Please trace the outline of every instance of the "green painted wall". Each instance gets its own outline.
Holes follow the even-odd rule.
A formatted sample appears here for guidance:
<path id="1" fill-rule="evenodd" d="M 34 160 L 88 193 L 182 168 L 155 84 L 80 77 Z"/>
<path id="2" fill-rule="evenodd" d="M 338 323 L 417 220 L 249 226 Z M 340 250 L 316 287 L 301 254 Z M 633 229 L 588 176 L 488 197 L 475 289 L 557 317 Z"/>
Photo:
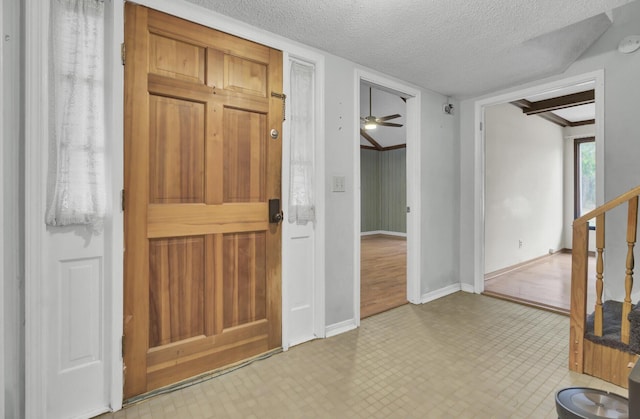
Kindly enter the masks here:
<path id="1" fill-rule="evenodd" d="M 380 230 L 406 233 L 406 148 L 380 152 L 380 225 Z"/>
<path id="2" fill-rule="evenodd" d="M 380 151 L 361 149 L 361 232 L 381 230 L 406 233 L 406 148 L 396 150 Z"/>
<path id="3" fill-rule="evenodd" d="M 380 152 L 373 150 L 361 149 L 361 230 L 362 232 L 379 230 L 380 220 Z"/>

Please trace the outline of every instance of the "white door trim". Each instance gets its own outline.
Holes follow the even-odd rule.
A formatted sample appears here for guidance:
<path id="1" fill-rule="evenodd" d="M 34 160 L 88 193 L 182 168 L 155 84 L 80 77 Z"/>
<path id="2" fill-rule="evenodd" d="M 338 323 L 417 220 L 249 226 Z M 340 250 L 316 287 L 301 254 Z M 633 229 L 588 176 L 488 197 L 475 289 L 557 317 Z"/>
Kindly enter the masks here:
<path id="1" fill-rule="evenodd" d="M 47 68 L 49 3 L 38 0 L 25 0 L 25 7 L 25 159 L 25 415 L 27 419 L 46 418 L 46 387 L 44 353 L 46 352 L 42 317 L 48 305 L 47 297 L 42 295 L 44 268 L 46 253 L 43 246 L 45 229 L 44 220 L 44 169 L 46 165 L 45 156 L 47 148 L 48 125 L 47 102 L 47 71 L 41 71 Z"/>
<path id="2" fill-rule="evenodd" d="M 105 3 L 106 18 L 105 27 L 105 64 L 110 70 L 106 88 L 107 94 L 106 114 L 107 138 L 111 139 L 107 146 L 107 167 L 110 171 L 107 175 L 107 195 L 114 198 L 109 202 L 111 215 L 105 223 L 105 232 L 107 236 L 105 243 L 105 338 L 110 340 L 109 353 L 104 356 L 109 365 L 105 372 L 110 379 L 110 383 L 105 383 L 105 387 L 110 391 L 106 398 L 112 411 L 121 410 L 123 399 L 123 360 L 122 355 L 123 315 L 124 221 L 120 194 L 124 187 L 124 144 L 123 140 L 124 124 L 124 68 L 121 61 L 121 45 L 124 41 L 124 1 L 113 0 Z"/>
<path id="3" fill-rule="evenodd" d="M 474 112 L 474 223 L 474 293 L 480 293 L 484 292 L 484 277 L 485 263 L 484 259 L 485 245 L 485 210 L 484 206 L 485 192 L 484 186 L 485 176 L 485 144 L 484 131 L 481 127 L 485 126 L 484 115 L 486 107 L 513 101 L 545 91 L 556 89 L 578 84 L 583 82 L 594 81 L 595 85 L 596 120 L 595 125 L 596 136 L 595 140 L 596 144 L 596 197 L 597 206 L 604 203 L 604 145 L 605 141 L 604 132 L 604 69 L 596 71 L 543 83 L 539 85 L 518 90 L 475 101 Z"/>
<path id="4" fill-rule="evenodd" d="M 421 181 L 420 156 L 420 137 L 421 93 L 418 89 L 392 79 L 360 69 L 356 69 L 354 84 L 354 115 L 360 116 L 360 81 L 365 81 L 388 88 L 408 96 L 406 103 L 407 149 L 407 205 L 411 210 L 407 217 L 407 300 L 414 304 L 420 304 L 420 252 L 421 212 L 420 185 Z M 360 123 L 355 123 L 353 137 L 354 170 L 353 175 L 354 183 L 354 313 L 356 326 L 360 326 L 360 291 L 361 281 L 360 274 L 361 266 L 360 262 L 361 252 L 361 215 L 360 148 Z"/>
<path id="5" fill-rule="evenodd" d="M 5 234 L 4 227 L 5 219 L 4 208 L 4 204 L 0 204 L 0 271 L 4 280 L 0 284 L 3 290 L 0 294 L 0 366 L 2 366 L 3 372 L 0 376 L 0 414 L 5 415 L 5 376 L 4 371 L 6 371 L 5 364 L 5 330 L 4 325 L 5 321 L 4 310 L 5 283 L 7 280 L 5 276 L 4 253 Z M 5 130 L 4 95 L 5 97 L 4 82 L 4 66 L 5 40 L 0 43 L 0 133 L 4 137 Z M 0 146 L 0 176 L 5 176 L 4 167 L 4 147 L 7 142 L 5 138 Z M 4 182 L 0 183 L 0 196 L 5 197 Z M 0 19 L 0 34 L 4 35 L 4 19 Z M 1 4 L 3 17 L 7 11 L 4 8 L 6 3 Z"/>

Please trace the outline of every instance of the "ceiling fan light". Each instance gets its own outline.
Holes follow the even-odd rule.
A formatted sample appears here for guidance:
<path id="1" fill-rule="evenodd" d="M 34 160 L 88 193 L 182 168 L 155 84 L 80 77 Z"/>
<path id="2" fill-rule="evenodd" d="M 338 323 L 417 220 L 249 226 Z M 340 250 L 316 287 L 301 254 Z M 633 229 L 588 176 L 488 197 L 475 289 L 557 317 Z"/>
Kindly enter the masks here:
<path id="1" fill-rule="evenodd" d="M 372 122 L 367 122 L 366 124 L 365 122 L 364 128 L 367 130 L 371 130 L 376 129 L 377 125 L 376 123 Z"/>

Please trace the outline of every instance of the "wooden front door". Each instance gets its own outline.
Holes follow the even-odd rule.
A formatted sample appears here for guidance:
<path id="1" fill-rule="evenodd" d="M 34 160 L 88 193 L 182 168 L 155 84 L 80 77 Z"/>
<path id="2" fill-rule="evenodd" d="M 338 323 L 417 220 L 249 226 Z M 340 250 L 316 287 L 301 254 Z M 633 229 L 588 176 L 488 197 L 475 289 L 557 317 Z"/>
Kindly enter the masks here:
<path id="1" fill-rule="evenodd" d="M 124 325 L 125 399 L 265 352 L 281 345 L 281 226 L 269 221 L 268 199 L 280 198 L 281 158 L 281 139 L 271 139 L 270 130 L 281 131 L 283 104 L 272 92 L 282 92 L 282 52 L 143 7 L 128 3 L 126 7 L 125 43 L 125 238 Z"/>

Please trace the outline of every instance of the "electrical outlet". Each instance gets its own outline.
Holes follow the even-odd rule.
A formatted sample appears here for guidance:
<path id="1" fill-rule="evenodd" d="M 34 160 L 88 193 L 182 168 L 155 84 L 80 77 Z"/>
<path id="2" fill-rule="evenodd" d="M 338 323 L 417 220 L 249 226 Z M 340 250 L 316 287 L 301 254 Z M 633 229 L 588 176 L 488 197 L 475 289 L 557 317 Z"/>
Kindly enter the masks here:
<path id="1" fill-rule="evenodd" d="M 519 248 L 522 248 L 523 246 L 523 241 L 521 240 L 519 240 Z"/>
<path id="2" fill-rule="evenodd" d="M 332 179 L 332 191 L 335 192 L 345 192 L 345 176 L 333 176 Z"/>

